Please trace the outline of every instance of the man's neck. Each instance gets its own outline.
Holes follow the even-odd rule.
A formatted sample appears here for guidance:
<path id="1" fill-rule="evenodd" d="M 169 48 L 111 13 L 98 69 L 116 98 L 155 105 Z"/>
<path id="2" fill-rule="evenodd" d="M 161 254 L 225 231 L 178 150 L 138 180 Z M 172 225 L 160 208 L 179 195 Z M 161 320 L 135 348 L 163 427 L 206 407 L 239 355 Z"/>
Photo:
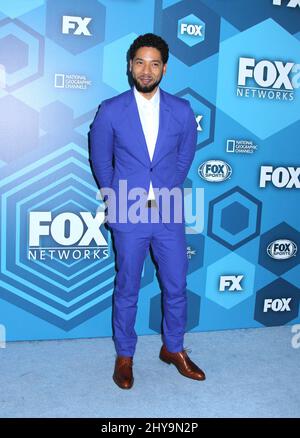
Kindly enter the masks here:
<path id="1" fill-rule="evenodd" d="M 148 93 L 143 93 L 137 90 L 142 96 L 148 100 L 149 100 L 154 96 L 157 91 L 159 86 L 157 85 L 155 89 L 152 92 Z"/>

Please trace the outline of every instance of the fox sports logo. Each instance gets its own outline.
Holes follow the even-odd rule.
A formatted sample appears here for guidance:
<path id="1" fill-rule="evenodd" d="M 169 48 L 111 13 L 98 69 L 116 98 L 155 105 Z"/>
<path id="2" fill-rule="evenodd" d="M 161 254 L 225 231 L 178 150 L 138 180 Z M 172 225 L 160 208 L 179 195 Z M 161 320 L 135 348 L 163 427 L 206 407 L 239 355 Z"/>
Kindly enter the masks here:
<path id="1" fill-rule="evenodd" d="M 267 252 L 270 257 L 277 260 L 285 260 L 291 258 L 296 255 L 297 251 L 297 246 L 293 241 L 286 239 L 280 239 L 270 243 L 267 248 Z"/>
<path id="2" fill-rule="evenodd" d="M 198 173 L 200 177 L 209 182 L 222 182 L 230 178 L 232 173 L 232 169 L 229 164 L 221 160 L 208 160 L 200 165 L 198 169 Z"/>

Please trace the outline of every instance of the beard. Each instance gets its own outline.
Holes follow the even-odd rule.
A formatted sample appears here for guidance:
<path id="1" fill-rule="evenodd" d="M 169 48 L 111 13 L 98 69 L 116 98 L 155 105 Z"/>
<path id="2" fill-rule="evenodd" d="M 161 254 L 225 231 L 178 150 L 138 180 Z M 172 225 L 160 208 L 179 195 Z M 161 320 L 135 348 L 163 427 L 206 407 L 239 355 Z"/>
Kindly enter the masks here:
<path id="1" fill-rule="evenodd" d="M 151 84 L 147 85 L 141 85 L 136 78 L 132 76 L 133 81 L 135 86 L 137 90 L 138 91 L 142 93 L 150 93 L 158 86 L 162 79 L 163 75 L 161 74 L 160 78 L 156 81 Z"/>

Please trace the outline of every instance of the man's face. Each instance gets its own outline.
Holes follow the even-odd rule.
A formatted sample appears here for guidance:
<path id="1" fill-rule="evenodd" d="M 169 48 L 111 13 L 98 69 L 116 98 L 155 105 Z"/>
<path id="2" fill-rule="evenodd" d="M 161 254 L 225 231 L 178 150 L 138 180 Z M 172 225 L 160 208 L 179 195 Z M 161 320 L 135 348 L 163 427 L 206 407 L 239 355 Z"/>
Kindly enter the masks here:
<path id="1" fill-rule="evenodd" d="M 166 72 L 167 63 L 164 65 L 161 58 L 161 54 L 159 50 L 155 48 L 151 47 L 140 47 L 137 51 L 133 60 L 130 60 L 130 69 L 132 76 L 134 84 L 139 92 L 144 93 L 151 93 L 159 84 L 163 76 Z"/>

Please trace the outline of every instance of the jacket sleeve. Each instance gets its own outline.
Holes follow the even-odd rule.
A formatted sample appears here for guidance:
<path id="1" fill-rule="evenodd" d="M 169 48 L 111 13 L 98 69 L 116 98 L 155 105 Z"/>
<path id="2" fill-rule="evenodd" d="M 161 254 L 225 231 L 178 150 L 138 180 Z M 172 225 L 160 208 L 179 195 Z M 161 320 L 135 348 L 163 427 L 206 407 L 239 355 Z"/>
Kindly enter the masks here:
<path id="1" fill-rule="evenodd" d="M 174 186 L 183 184 L 186 178 L 195 155 L 197 140 L 197 125 L 194 114 L 190 105 L 188 101 L 187 117 L 185 121 L 184 130 L 180 144 L 178 150 L 176 170 L 175 181 L 174 179 L 173 186 Z"/>
<path id="2" fill-rule="evenodd" d="M 112 162 L 113 158 L 113 154 L 114 134 L 105 100 L 99 108 L 91 127 L 89 134 L 90 148 L 90 160 L 91 166 L 100 189 L 104 187 L 111 187 L 111 184 L 114 170 Z"/>

